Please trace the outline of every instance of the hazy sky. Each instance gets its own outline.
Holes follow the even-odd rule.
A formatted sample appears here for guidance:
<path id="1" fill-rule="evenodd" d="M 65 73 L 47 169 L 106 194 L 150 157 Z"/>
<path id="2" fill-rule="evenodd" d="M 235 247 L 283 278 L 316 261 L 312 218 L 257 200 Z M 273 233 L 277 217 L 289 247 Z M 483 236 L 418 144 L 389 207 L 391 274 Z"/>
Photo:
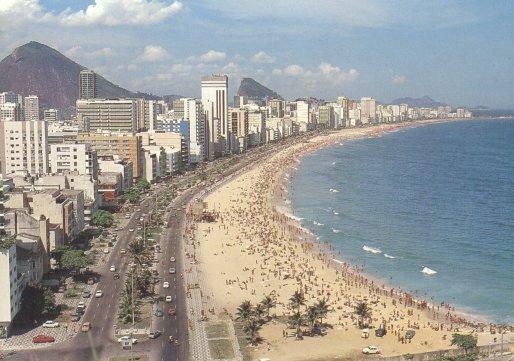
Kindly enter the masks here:
<path id="1" fill-rule="evenodd" d="M 33 39 L 56 48 L 78 62 L 93 69 L 124 87 L 161 94 L 200 95 L 200 76 L 214 72 L 229 73 L 232 90 L 236 88 L 242 75 L 252 77 L 286 97 L 315 96 L 330 99 L 342 94 L 357 98 L 368 95 L 385 102 L 398 97 L 428 95 L 438 100 L 458 105 L 486 105 L 499 108 L 514 108 L 514 0 L 478 1 L 446 1 L 298 0 L 199 0 L 192 1 L 151 0 L 0 0 L 0 44 L 3 57 L 16 47 Z"/>

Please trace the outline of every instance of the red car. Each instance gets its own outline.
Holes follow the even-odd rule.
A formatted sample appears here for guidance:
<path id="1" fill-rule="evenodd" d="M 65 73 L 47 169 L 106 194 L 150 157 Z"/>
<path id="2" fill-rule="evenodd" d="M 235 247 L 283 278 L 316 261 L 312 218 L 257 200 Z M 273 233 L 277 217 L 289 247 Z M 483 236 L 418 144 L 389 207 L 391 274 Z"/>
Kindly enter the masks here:
<path id="1" fill-rule="evenodd" d="M 170 308 L 168 311 L 168 315 L 171 316 L 177 315 L 176 314 L 176 310 L 174 308 Z"/>
<path id="2" fill-rule="evenodd" d="M 38 335 L 33 338 L 33 343 L 50 343 L 55 342 L 55 338 L 52 336 L 42 335 Z"/>

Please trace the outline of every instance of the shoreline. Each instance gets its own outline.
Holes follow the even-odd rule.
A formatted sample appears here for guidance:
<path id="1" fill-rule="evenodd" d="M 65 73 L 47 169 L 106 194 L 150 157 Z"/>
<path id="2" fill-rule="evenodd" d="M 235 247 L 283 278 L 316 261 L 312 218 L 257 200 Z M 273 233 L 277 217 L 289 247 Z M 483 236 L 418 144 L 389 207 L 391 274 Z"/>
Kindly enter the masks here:
<path id="1" fill-rule="evenodd" d="M 354 303 L 364 300 L 373 307 L 373 323 L 376 328 L 380 324 L 387 324 L 388 334 L 382 339 L 372 338 L 383 350 L 383 355 L 395 355 L 444 349 L 448 348 L 452 332 L 477 332 L 452 308 L 438 307 L 419 300 L 404 292 L 395 293 L 384 286 L 384 282 L 364 274 L 358 267 L 336 261 L 330 245 L 316 240 L 316 235 L 302 225 L 287 201 L 287 185 L 301 158 L 305 155 L 340 142 L 358 138 L 379 136 L 386 132 L 396 131 L 404 128 L 458 120 L 457 119 L 411 122 L 340 130 L 295 141 L 246 169 L 223 185 L 202 197 L 209 211 L 219 213 L 219 219 L 211 223 L 196 223 L 196 243 L 199 248 L 199 258 L 205 287 L 203 291 L 213 308 L 211 313 L 234 318 L 236 307 L 244 300 L 257 302 L 270 292 L 277 299 L 277 306 L 273 313 L 282 318 L 291 314 L 288 299 L 296 289 L 306 293 L 307 304 L 325 297 L 329 299 L 332 310 L 326 321 L 334 328 L 323 338 L 310 338 L 298 343 L 284 337 L 283 323 L 267 325 L 261 330 L 267 345 L 267 351 L 261 345 L 251 352 L 271 359 L 294 360 L 339 355 L 354 356 L 368 341 L 361 339 L 353 313 Z M 404 341 L 402 336 L 407 328 L 415 328 L 418 336 L 412 344 Z M 481 332 L 479 338 L 479 344 L 489 343 L 494 339 L 488 332 Z M 341 337 L 352 342 L 342 345 L 338 341 Z"/>
<path id="2" fill-rule="evenodd" d="M 363 267 L 353 264 L 349 261 L 339 259 L 340 255 L 335 253 L 332 243 L 328 241 L 320 241 L 315 232 L 302 223 L 303 218 L 296 216 L 294 210 L 290 196 L 290 190 L 292 179 L 302 158 L 307 155 L 314 153 L 320 150 L 335 146 L 337 144 L 344 145 L 336 140 L 331 144 L 326 145 L 301 154 L 295 160 L 296 164 L 282 170 L 282 176 L 286 175 L 287 179 L 284 178 L 277 186 L 283 192 L 284 196 L 275 198 L 275 211 L 282 214 L 290 219 L 306 236 L 317 242 L 317 246 L 320 253 L 324 253 L 327 263 L 331 267 L 337 270 L 347 265 L 356 269 L 355 272 L 370 280 L 382 285 L 389 290 L 391 290 L 394 297 L 401 298 L 406 295 L 411 295 L 413 291 L 408 291 L 401 288 L 391 286 L 388 281 L 379 277 L 366 273 Z M 456 315 L 467 321 L 469 324 L 498 325 L 498 323 L 493 321 L 492 316 L 478 313 L 472 310 L 465 310 L 465 307 L 445 302 L 429 302 L 423 299 L 412 296 L 413 301 L 417 303 L 425 303 L 428 308 L 432 307 L 437 307 L 437 304 L 444 305 Z M 403 129 L 409 129 L 436 124 L 447 123 L 455 121 L 482 120 L 492 120 L 488 118 L 457 119 L 447 118 L 420 124 L 398 123 L 407 125 L 385 130 L 379 129 L 378 132 L 371 135 L 365 135 L 348 140 L 346 142 L 360 139 L 380 137 L 384 134 L 397 132 Z"/>

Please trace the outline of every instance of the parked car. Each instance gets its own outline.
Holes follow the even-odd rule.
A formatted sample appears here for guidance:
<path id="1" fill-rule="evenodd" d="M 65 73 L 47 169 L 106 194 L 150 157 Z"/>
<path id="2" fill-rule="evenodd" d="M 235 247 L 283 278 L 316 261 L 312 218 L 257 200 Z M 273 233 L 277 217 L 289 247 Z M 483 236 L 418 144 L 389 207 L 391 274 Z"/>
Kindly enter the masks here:
<path id="1" fill-rule="evenodd" d="M 104 248 L 103 251 L 104 254 L 108 254 L 109 252 L 109 248 Z"/>
<path id="2" fill-rule="evenodd" d="M 116 270 L 116 269 L 115 265 L 111 265 L 109 270 L 112 272 L 115 272 Z"/>
<path id="3" fill-rule="evenodd" d="M 169 281 L 168 283 L 167 281 L 163 283 L 163 288 L 169 288 L 170 286 Z"/>
<path id="4" fill-rule="evenodd" d="M 408 339 L 412 339 L 415 335 L 415 331 L 411 329 L 409 329 L 406 331 L 405 338 Z"/>
<path id="5" fill-rule="evenodd" d="M 32 342 L 35 343 L 50 343 L 55 342 L 55 338 L 53 336 L 43 335 L 38 335 L 34 337 L 33 336 Z"/>
<path id="6" fill-rule="evenodd" d="M 59 327 L 59 323 L 51 320 L 47 320 L 49 321 L 44 322 L 42 326 L 46 328 L 54 328 Z"/>
<path id="7" fill-rule="evenodd" d="M 150 331 L 148 335 L 148 338 L 152 339 L 156 339 L 157 338 L 162 334 L 161 332 L 156 330 L 157 331 Z"/>
<path id="8" fill-rule="evenodd" d="M 75 312 L 76 314 L 83 315 L 85 312 L 85 308 L 83 307 L 76 307 Z"/>
<path id="9" fill-rule="evenodd" d="M 166 296 L 165 301 L 168 302 L 172 302 L 172 296 L 168 296 L 170 295 Z"/>
<path id="10" fill-rule="evenodd" d="M 80 320 L 81 316 L 81 314 L 77 313 L 73 314 L 71 316 L 71 321 L 74 322 L 78 322 Z"/>
<path id="11" fill-rule="evenodd" d="M 92 327 L 91 323 L 90 322 L 86 322 L 82 324 L 81 329 L 82 332 L 88 332 Z"/>
<path id="12" fill-rule="evenodd" d="M 369 338 L 369 330 L 368 328 L 364 328 L 363 330 L 362 328 L 361 334 L 361 338 Z"/>
<path id="13" fill-rule="evenodd" d="M 123 336 L 117 339 L 119 340 L 117 340 L 119 343 L 129 341 L 133 344 L 137 343 L 138 340 L 137 339 L 130 336 Z"/>
<path id="14" fill-rule="evenodd" d="M 91 297 L 91 291 L 89 290 L 84 290 L 82 294 L 83 299 L 84 298 L 88 298 Z"/>
<path id="15" fill-rule="evenodd" d="M 97 290 L 95 294 L 95 297 L 98 298 L 102 297 L 103 296 L 103 292 L 101 290 Z"/>
<path id="16" fill-rule="evenodd" d="M 375 331 L 375 336 L 380 337 L 381 337 L 385 336 L 387 332 L 384 326 L 382 325 L 377 329 Z"/>
<path id="17" fill-rule="evenodd" d="M 362 351 L 363 354 L 376 354 L 380 353 L 378 346 L 372 345 L 369 346 L 364 348 Z"/>
<path id="18" fill-rule="evenodd" d="M 122 248 L 120 250 L 120 254 L 126 254 L 126 249 Z"/>

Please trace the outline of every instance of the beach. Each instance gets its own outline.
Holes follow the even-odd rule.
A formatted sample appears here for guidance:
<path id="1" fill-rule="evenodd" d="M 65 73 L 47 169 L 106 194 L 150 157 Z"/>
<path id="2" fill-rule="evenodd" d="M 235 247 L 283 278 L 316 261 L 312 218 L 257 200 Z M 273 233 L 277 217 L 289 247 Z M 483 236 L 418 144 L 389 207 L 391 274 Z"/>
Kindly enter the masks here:
<path id="1" fill-rule="evenodd" d="M 450 348 L 451 335 L 456 332 L 465 333 L 474 332 L 478 337 L 478 344 L 487 344 L 495 339 L 487 327 L 472 327 L 467 318 L 447 304 L 432 305 L 422 300 L 418 300 L 399 289 L 392 289 L 379 279 L 372 279 L 359 267 L 338 261 L 330 246 L 318 243 L 315 236 L 301 226 L 293 214 L 288 197 L 289 182 L 301 157 L 324 147 L 358 138 L 379 136 L 384 132 L 398 130 L 405 127 L 424 125 L 441 120 L 413 123 L 404 123 L 342 130 L 306 140 L 299 140 L 248 168 L 204 197 L 206 210 L 215 215 L 213 222 L 197 222 L 194 227 L 195 245 L 198 250 L 195 258 L 200 267 L 203 281 L 202 292 L 213 306 L 212 313 L 218 316 L 235 318 L 236 308 L 246 299 L 256 304 L 269 294 L 276 299 L 276 307 L 270 311 L 279 320 L 265 324 L 260 332 L 263 342 L 252 349 L 253 359 L 266 358 L 273 360 L 303 360 L 360 356 L 362 348 L 372 344 L 379 346 L 382 355 L 387 356 L 430 351 Z M 329 300 L 330 310 L 325 321 L 329 326 L 324 337 L 304 337 L 302 341 L 295 340 L 293 329 L 287 329 L 285 318 L 293 313 L 288 300 L 296 290 L 302 292 L 306 300 L 304 308 L 324 298 Z M 371 307 L 371 323 L 375 328 L 382 324 L 388 332 L 383 338 L 375 337 L 372 329 L 370 339 L 362 338 L 354 310 L 357 303 L 364 301 Z M 415 330 L 415 337 L 411 340 L 404 339 L 407 329 Z"/>

